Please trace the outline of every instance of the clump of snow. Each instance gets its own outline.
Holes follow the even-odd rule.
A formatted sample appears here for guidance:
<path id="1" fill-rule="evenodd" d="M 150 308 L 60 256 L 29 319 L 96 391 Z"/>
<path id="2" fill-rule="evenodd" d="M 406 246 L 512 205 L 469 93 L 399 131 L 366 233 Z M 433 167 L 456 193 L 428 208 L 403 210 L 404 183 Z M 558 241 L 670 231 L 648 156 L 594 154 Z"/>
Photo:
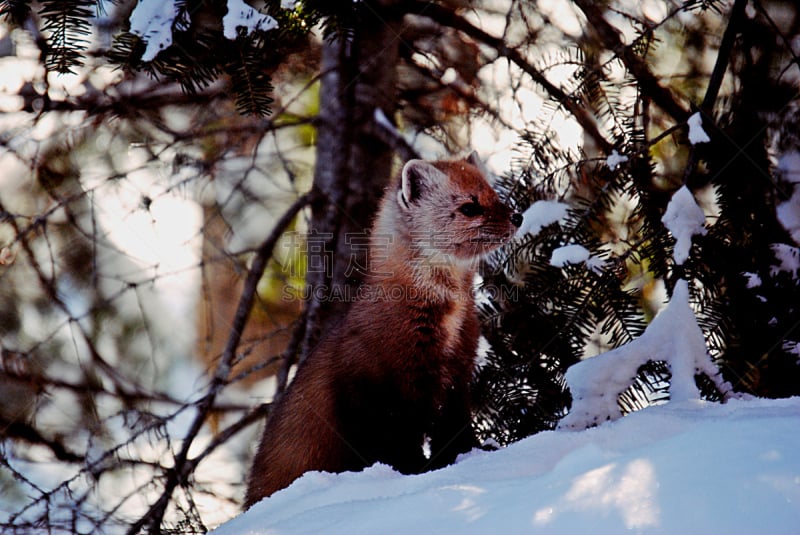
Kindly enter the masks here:
<path id="1" fill-rule="evenodd" d="M 702 117 L 699 111 L 688 118 L 687 123 L 689 128 L 688 137 L 691 144 L 694 145 L 700 143 L 705 143 L 710 142 L 710 138 L 703 129 L 702 124 Z"/>
<path id="2" fill-rule="evenodd" d="M 448 67 L 444 72 L 440 78 L 440 82 L 444 85 L 450 85 L 454 83 L 458 80 L 458 73 L 453 67 Z"/>
<path id="3" fill-rule="evenodd" d="M 782 345 L 783 350 L 790 354 L 792 354 L 798 357 L 797 364 L 800 365 L 800 343 L 796 342 L 797 341 L 785 340 Z"/>
<path id="4" fill-rule="evenodd" d="M 605 266 L 605 262 L 602 258 L 595 256 L 590 256 L 586 262 L 586 266 L 592 271 L 596 273 L 600 273 Z"/>
<path id="5" fill-rule="evenodd" d="M 578 244 L 571 244 L 557 248 L 554 250 L 551 256 L 550 265 L 557 267 L 563 267 L 568 264 L 579 264 L 588 260 L 590 253 L 586 248 Z"/>
<path id="6" fill-rule="evenodd" d="M 563 221 L 567 217 L 568 213 L 569 205 L 560 202 L 547 200 L 541 200 L 533 203 L 523 214 L 523 222 L 517 231 L 516 236 L 522 236 L 529 234 L 536 235 L 545 227 L 551 224 Z"/>
<path id="7" fill-rule="evenodd" d="M 287 9 L 291 10 L 295 9 L 297 5 L 299 2 L 299 0 L 281 0 L 281 6 L 283 9 Z"/>
<path id="8" fill-rule="evenodd" d="M 152 61 L 158 53 L 171 45 L 173 40 L 173 27 L 182 20 L 179 16 L 185 16 L 181 8 L 175 0 L 139 0 L 130 17 L 130 31 L 146 42 L 146 49 L 142 56 L 142 61 Z M 267 31 L 278 27 L 277 21 L 269 15 L 261 13 L 241 0 L 227 0 L 228 11 L 223 20 L 224 35 L 228 39 L 234 40 L 237 36 L 237 28 L 243 27 L 248 34 L 256 30 Z M 294 9 L 296 2 L 282 0 L 282 7 L 289 9 Z"/>
<path id="9" fill-rule="evenodd" d="M 759 287 L 762 285 L 762 281 L 758 274 L 749 272 L 744 272 L 743 275 L 747 280 L 746 287 L 748 289 L 754 289 Z"/>
<path id="10" fill-rule="evenodd" d="M 776 208 L 776 212 L 777 218 L 781 224 L 790 234 L 792 238 L 796 243 L 800 244 L 800 188 L 795 187 L 794 193 L 790 199 L 779 204 Z"/>
<path id="11" fill-rule="evenodd" d="M 650 361 L 662 361 L 669 367 L 671 374 L 669 392 L 671 401 L 681 401 L 701 398 L 694 376 L 701 374 L 710 378 L 723 395 L 728 395 L 733 388 L 722 380 L 719 371 L 708 355 L 703 333 L 689 304 L 688 282 L 680 279 L 676 284 L 671 301 L 656 317 L 641 336 L 629 343 L 606 353 L 589 358 L 570 367 L 566 373 L 566 380 L 573 398 L 573 404 L 570 412 L 559 424 L 560 428 L 581 429 L 623 416 L 618 405 L 618 398 L 632 383 L 640 367 Z"/>
<path id="12" fill-rule="evenodd" d="M 130 32 L 140 37 L 146 44 L 146 48 L 142 56 L 142 61 L 152 61 L 161 50 L 165 49 L 172 44 L 172 29 L 181 11 L 175 0 L 140 0 L 137 4 L 130 16 Z"/>
<path id="13" fill-rule="evenodd" d="M 247 34 L 257 31 L 266 31 L 274 29 L 278 27 L 278 22 L 269 15 L 261 13 L 241 0 L 228 0 L 227 5 L 228 11 L 223 20 L 224 36 L 230 40 L 235 40 L 237 36 L 237 28 L 241 27 L 245 28 Z"/>
<path id="14" fill-rule="evenodd" d="M 800 455 L 800 398 L 777 400 L 732 400 L 725 405 L 698 401 L 671 403 L 633 413 L 618 421 L 582 432 L 546 431 L 494 452 L 474 452 L 461 457 L 455 465 L 419 475 L 403 476 L 379 464 L 358 473 L 328 474 L 310 473 L 216 530 L 215 535 L 316 534 L 460 533 L 466 535 L 492 533 L 526 533 L 549 534 L 582 533 L 616 534 L 623 533 L 795 533 L 800 522 Z"/>
<path id="15" fill-rule="evenodd" d="M 780 176 L 785 180 L 793 184 L 794 191 L 790 199 L 779 204 L 776 208 L 776 212 L 777 218 L 781 224 L 790 234 L 795 243 L 800 244 L 800 186 L 800 153 L 794 151 L 783 154 L 779 159 L 777 169 Z"/>
<path id="16" fill-rule="evenodd" d="M 770 272 L 770 276 L 775 276 L 781 272 L 789 273 L 795 280 L 798 276 L 798 271 L 800 268 L 800 249 L 781 243 L 775 243 L 770 246 L 776 259 L 779 263 L 772 266 Z"/>
<path id="17" fill-rule="evenodd" d="M 692 235 L 705 235 L 707 231 L 704 226 L 705 222 L 705 215 L 686 186 L 684 186 L 675 192 L 662 218 L 663 223 L 676 240 L 674 251 L 674 260 L 677 265 L 681 265 L 687 260 L 692 243 Z"/>
<path id="18" fill-rule="evenodd" d="M 615 148 L 606 160 L 606 164 L 613 172 L 620 164 L 628 161 L 628 156 L 619 154 Z"/>
<path id="19" fill-rule="evenodd" d="M 601 258 L 591 255 L 589 251 L 581 245 L 577 244 L 570 244 L 555 249 L 551 255 L 550 264 L 555 267 L 563 267 L 569 264 L 578 264 L 585 263 L 591 270 L 596 272 L 602 269 L 604 262 Z"/>
<path id="20" fill-rule="evenodd" d="M 800 152 L 795 151 L 791 151 L 781 155 L 778 160 L 777 169 L 785 181 L 793 183 L 800 183 Z"/>

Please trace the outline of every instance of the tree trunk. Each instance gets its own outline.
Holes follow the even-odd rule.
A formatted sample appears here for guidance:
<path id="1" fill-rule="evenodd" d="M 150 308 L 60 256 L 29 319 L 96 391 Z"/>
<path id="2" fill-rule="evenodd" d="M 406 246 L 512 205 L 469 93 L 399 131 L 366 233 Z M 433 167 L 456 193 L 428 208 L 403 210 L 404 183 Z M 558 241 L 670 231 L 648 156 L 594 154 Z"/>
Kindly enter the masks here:
<path id="1" fill-rule="evenodd" d="M 396 70 L 398 47 L 399 15 L 379 13 L 379 6 L 372 4 L 351 35 L 326 42 L 323 47 L 321 66 L 322 73 L 316 166 L 313 186 L 319 196 L 313 206 L 308 245 L 309 256 L 307 285 L 310 290 L 305 338 L 300 355 L 301 360 L 310 353 L 321 337 L 341 320 L 363 278 L 363 268 L 366 264 L 366 238 L 375 210 L 392 170 L 392 149 L 373 135 L 376 109 L 382 110 L 387 117 L 392 117 L 396 106 Z"/>

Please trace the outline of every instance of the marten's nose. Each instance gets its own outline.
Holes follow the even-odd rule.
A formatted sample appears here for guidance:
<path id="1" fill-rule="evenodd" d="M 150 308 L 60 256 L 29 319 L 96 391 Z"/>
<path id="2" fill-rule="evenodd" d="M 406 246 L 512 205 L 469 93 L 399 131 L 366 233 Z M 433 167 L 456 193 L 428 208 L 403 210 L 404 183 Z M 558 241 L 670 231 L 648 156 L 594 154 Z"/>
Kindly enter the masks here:
<path id="1" fill-rule="evenodd" d="M 523 216 L 519 213 L 514 213 L 510 215 L 510 220 L 513 225 L 518 228 L 520 227 L 523 221 Z"/>

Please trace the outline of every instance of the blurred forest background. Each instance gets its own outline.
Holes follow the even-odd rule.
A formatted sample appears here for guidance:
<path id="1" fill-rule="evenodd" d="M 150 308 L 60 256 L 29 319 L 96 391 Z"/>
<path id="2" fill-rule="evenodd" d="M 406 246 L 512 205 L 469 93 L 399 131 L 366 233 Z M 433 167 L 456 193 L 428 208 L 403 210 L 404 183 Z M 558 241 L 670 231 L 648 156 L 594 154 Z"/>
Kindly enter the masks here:
<path id="1" fill-rule="evenodd" d="M 800 395 L 800 99 L 800 9 L 794 0 L 616 0 L 455 0 L 269 1 L 215 0 L 1 1 L 0 22 L 0 525 L 4 533 L 204 532 L 238 513 L 252 444 L 273 395 L 285 388 L 293 367 L 344 313 L 348 302 L 330 297 L 359 284 L 369 223 L 386 183 L 402 162 L 412 157 L 441 158 L 477 150 L 497 176 L 495 186 L 519 212 L 549 202 L 564 212 L 537 229 L 530 226 L 483 265 L 480 300 L 485 341 L 475 382 L 475 429 L 486 442 L 501 446 L 556 425 L 571 405 L 563 374 L 571 364 L 634 340 L 659 310 L 679 277 L 690 281 L 692 303 L 711 356 L 736 393 L 769 397 Z M 706 234 L 698 237 L 684 266 L 673 263 L 674 240 L 660 220 L 673 193 L 685 184 L 705 212 Z M 618 401 L 624 412 L 666 399 L 670 368 L 657 360 L 642 367 Z M 567 245 L 581 246 L 583 261 L 553 263 L 553 253 Z M 708 142 L 688 138 L 688 118 L 700 119 Z M 710 380 L 697 378 L 706 398 L 724 398 Z"/>

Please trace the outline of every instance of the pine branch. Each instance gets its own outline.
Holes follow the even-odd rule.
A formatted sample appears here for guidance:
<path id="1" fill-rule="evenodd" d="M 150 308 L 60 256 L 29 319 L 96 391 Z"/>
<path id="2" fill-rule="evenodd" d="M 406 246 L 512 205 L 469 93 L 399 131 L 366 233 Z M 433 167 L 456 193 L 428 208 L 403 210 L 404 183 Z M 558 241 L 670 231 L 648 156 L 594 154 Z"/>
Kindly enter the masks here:
<path id="1" fill-rule="evenodd" d="M 266 52 L 255 47 L 244 38 L 240 38 L 235 45 L 236 53 L 235 60 L 226 65 L 226 71 L 230 74 L 233 88 L 236 95 L 235 101 L 238 111 L 244 115 L 251 114 L 262 117 L 271 114 L 270 105 L 274 100 L 269 96 L 273 88 L 270 77 L 266 73 L 266 66 L 263 61 Z"/>
<path id="2" fill-rule="evenodd" d="M 658 80 L 649 69 L 646 62 L 636 54 L 634 48 L 627 46 L 622 42 L 618 30 L 605 20 L 600 5 L 590 0 L 574 0 L 576 5 L 582 10 L 590 23 L 597 33 L 603 45 L 614 52 L 621 60 L 636 79 L 643 94 L 667 113 L 677 122 L 685 122 L 691 114 L 675 99 L 672 92 L 660 85 Z"/>
<path id="3" fill-rule="evenodd" d="M 180 91 L 178 86 L 161 83 L 133 92 L 122 84 L 116 87 L 125 91 L 107 91 L 102 93 L 96 90 L 63 100 L 44 99 L 32 89 L 28 90 L 23 87 L 19 95 L 23 97 L 22 111 L 30 113 L 59 112 L 86 112 L 94 116 L 109 114 L 119 117 L 137 116 L 148 110 L 160 109 L 166 106 L 195 105 L 210 105 L 216 100 L 226 97 L 224 89 L 220 88 L 190 95 Z"/>
<path id="4" fill-rule="evenodd" d="M 92 0 L 43 0 L 39 14 L 44 20 L 42 32 L 49 35 L 45 57 L 45 65 L 46 69 L 61 73 L 73 73 L 73 68 L 82 64 L 83 55 L 88 45 L 87 37 L 91 31 L 91 19 L 96 2 Z"/>

